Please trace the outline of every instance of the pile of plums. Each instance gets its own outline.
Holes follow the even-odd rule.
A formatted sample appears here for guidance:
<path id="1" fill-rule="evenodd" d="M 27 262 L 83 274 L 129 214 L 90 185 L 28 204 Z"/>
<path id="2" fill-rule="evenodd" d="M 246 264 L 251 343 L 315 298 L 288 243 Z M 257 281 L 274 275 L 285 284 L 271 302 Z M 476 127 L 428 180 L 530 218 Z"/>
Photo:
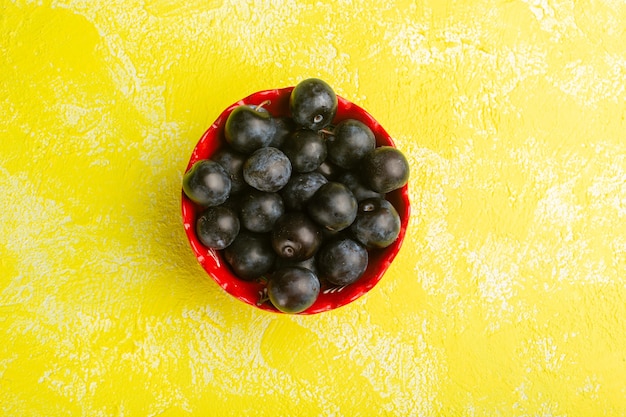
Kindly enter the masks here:
<path id="1" fill-rule="evenodd" d="M 203 245 L 223 253 L 223 257 L 236 276 L 243 280 L 262 280 L 267 283 L 267 299 L 281 312 L 298 313 L 307 309 L 315 302 L 323 285 L 345 286 L 356 282 L 368 267 L 368 255 L 393 243 L 400 233 L 401 221 L 397 211 L 384 195 L 405 186 L 409 177 L 409 163 L 400 150 L 391 146 L 377 146 L 375 135 L 367 125 L 355 119 L 334 120 L 337 112 L 337 95 L 327 83 L 317 78 L 309 78 L 296 85 L 289 98 L 289 116 L 275 117 L 265 108 L 267 102 L 239 105 L 230 112 L 224 127 L 224 144 L 210 158 L 197 160 L 183 176 L 183 191 L 187 197 L 202 208 L 195 225 L 197 237 Z"/>

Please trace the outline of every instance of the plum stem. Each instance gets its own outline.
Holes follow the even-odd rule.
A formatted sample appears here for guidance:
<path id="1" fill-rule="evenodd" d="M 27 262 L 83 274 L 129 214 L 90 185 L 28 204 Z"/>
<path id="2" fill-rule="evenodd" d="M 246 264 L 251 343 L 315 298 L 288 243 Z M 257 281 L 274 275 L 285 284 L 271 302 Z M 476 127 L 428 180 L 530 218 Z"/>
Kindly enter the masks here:
<path id="1" fill-rule="evenodd" d="M 257 111 L 263 108 L 263 107 L 268 105 L 271 104 L 271 100 L 265 100 L 256 106 L 255 110 L 257 110 Z"/>
<path id="2" fill-rule="evenodd" d="M 257 306 L 259 306 L 269 301 L 270 301 L 268 292 L 267 291 L 267 287 L 265 287 L 260 291 L 259 292 L 259 298 L 257 302 L 256 303 Z"/>
<path id="3" fill-rule="evenodd" d="M 258 306 L 259 306 L 269 301 L 270 300 L 268 295 L 266 294 L 265 294 L 259 298 L 256 304 Z"/>

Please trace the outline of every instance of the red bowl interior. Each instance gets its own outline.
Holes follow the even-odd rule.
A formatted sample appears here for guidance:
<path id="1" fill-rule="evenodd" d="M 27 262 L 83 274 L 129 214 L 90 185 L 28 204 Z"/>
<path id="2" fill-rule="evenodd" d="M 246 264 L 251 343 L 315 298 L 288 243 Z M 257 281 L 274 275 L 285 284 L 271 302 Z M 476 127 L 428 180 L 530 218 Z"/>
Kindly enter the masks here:
<path id="1" fill-rule="evenodd" d="M 401 231 L 396 241 L 387 248 L 379 250 L 370 250 L 368 268 L 358 282 L 342 287 L 322 287 L 319 297 L 312 306 L 300 314 L 314 314 L 334 309 L 345 305 L 357 299 L 369 291 L 379 282 L 398 252 L 404 239 L 410 214 L 410 204 L 408 196 L 408 184 L 404 187 L 387 194 L 386 198 L 393 204 L 401 217 Z M 190 200 L 182 192 L 182 213 L 185 230 L 193 251 L 202 267 L 224 290 L 241 301 L 264 310 L 275 312 L 280 312 L 268 302 L 257 304 L 265 291 L 265 284 L 261 282 L 251 282 L 242 280 L 235 276 L 219 251 L 204 247 L 197 237 L 195 230 L 195 222 L 202 209 Z M 261 91 L 253 94 L 227 107 L 202 136 L 193 151 L 186 170 L 190 169 L 195 162 L 201 159 L 209 159 L 213 153 L 225 143 L 223 130 L 227 117 L 234 108 L 243 104 L 258 104 L 268 99 L 271 103 L 265 106 L 274 117 L 290 116 L 289 107 L 289 97 L 293 87 Z M 379 123 L 365 110 L 338 95 L 338 109 L 333 124 L 348 118 L 356 119 L 369 126 L 375 135 L 378 146 L 384 145 L 395 146 L 392 139 Z"/>

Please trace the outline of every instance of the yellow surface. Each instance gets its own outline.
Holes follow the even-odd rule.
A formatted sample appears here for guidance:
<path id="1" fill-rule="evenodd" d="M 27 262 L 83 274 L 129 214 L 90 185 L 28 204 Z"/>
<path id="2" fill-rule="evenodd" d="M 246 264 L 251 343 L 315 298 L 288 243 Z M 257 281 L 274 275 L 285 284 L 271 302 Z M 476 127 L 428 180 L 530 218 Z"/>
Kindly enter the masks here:
<path id="1" fill-rule="evenodd" d="M 393 2 L 347 0 L 324 3 L 312 1 L 16 1 L 0 0 L 0 412 L 6 416 L 299 415 L 372 416 L 625 416 L 626 407 L 626 3 L 619 1 L 460 1 Z M 382 123 L 410 159 L 413 214 L 405 245 L 383 281 L 365 297 L 337 311 L 314 316 L 281 316 L 260 311 L 231 298 L 205 276 L 186 240 L 180 216 L 181 177 L 195 143 L 224 107 L 257 90 L 292 85 L 309 75 L 324 78 L 341 95 L 363 106 Z"/>

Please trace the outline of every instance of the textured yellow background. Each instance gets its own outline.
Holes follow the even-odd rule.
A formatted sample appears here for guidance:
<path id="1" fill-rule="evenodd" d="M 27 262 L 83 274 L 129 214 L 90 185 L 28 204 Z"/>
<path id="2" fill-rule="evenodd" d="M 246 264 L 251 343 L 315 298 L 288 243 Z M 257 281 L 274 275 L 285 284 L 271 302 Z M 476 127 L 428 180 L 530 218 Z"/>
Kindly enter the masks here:
<path id="1" fill-rule="evenodd" d="M 0 1 L 0 415 L 173 416 L 184 415 L 489 416 L 625 416 L 626 407 L 626 4 L 622 1 L 390 1 L 341 0 L 332 2 L 163 0 L 159 1 Z M 413 214 L 405 245 L 381 283 L 365 297 L 337 311 L 314 316 L 281 316 L 260 311 L 231 298 L 204 274 L 188 246 L 180 219 L 181 177 L 195 143 L 224 107 L 255 91 L 291 85 L 308 76 L 324 78 L 341 95 L 363 106 L 380 121 L 410 159 Z"/>

